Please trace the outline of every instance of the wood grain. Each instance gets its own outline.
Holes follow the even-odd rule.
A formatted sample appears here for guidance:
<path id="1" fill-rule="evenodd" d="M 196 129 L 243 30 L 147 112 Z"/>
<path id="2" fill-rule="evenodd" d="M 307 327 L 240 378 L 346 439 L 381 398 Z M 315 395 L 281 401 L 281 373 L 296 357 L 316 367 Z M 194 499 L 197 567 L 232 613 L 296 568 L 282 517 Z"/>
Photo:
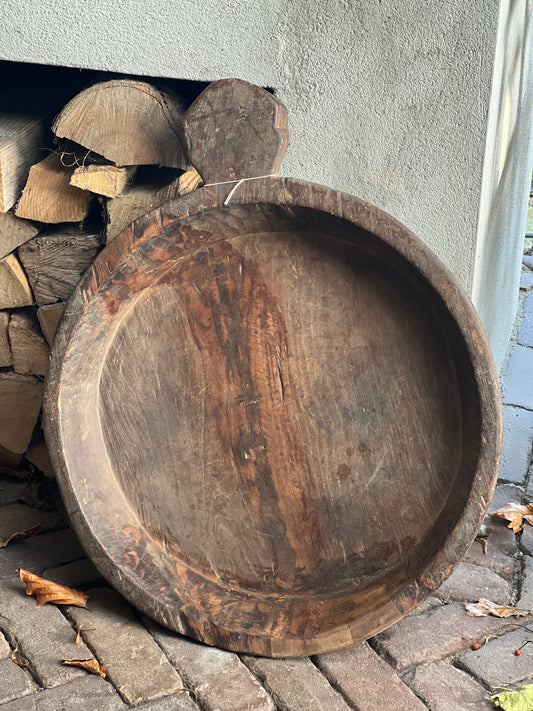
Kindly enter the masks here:
<path id="1" fill-rule="evenodd" d="M 4 258 L 22 244 L 38 234 L 40 227 L 33 223 L 22 219 L 10 212 L 5 213 L 0 213 L 0 259 Z"/>
<path id="2" fill-rule="evenodd" d="M 57 302 L 39 307 L 37 311 L 37 317 L 43 334 L 49 346 L 52 346 L 58 326 L 60 320 L 64 309 L 64 302 Z"/>
<path id="3" fill-rule="evenodd" d="M 11 348 L 13 367 L 16 373 L 27 375 L 33 375 L 44 376 L 47 371 L 49 359 L 49 347 L 43 336 L 35 312 L 30 311 L 17 311 L 12 314 L 9 324 L 9 340 Z"/>
<path id="4" fill-rule="evenodd" d="M 43 391 L 43 383 L 35 377 L 8 372 L 0 372 L 0 400 L 2 404 L 0 411 L 0 446 L 14 453 L 23 453 L 27 450 L 41 408 Z"/>
<path id="5" fill-rule="evenodd" d="M 310 654 L 342 647 L 382 630 L 431 594 L 452 571 L 476 535 L 496 479 L 501 435 L 501 409 L 496 372 L 479 319 L 460 287 L 429 249 L 393 218 L 351 196 L 293 179 L 250 180 L 224 205 L 232 185 L 204 187 L 137 220 L 102 251 L 73 295 L 57 337 L 47 386 L 45 427 L 58 480 L 81 539 L 101 572 L 135 605 L 165 625 L 210 644 L 270 656 Z"/>
<path id="6" fill-rule="evenodd" d="M 190 160 L 202 177 L 205 183 L 269 175 L 277 175 L 288 146 L 288 115 L 286 107 L 274 96 L 258 86 L 236 79 L 225 79 L 210 84 L 191 105 L 185 114 L 183 124 Z"/>
<path id="7" fill-rule="evenodd" d="M 43 116 L 28 115 L 27 113 L 14 113 L 0 110 L 0 212 L 6 212 L 13 207 L 20 196 L 31 166 L 42 158 L 43 148 L 47 142 L 47 125 Z"/>
<path id="8" fill-rule="evenodd" d="M 11 366 L 13 362 L 8 334 L 8 326 L 10 318 L 10 311 L 0 311 L 0 367 L 7 367 Z"/>
<path id="9" fill-rule="evenodd" d="M 71 140 L 103 156 L 118 166 L 152 164 L 185 169 L 187 165 L 183 143 L 181 120 L 184 112 L 178 99 L 145 82 L 127 79 L 117 79 L 93 85 L 76 95 L 64 108 L 54 122 L 52 129 L 57 136 Z"/>
<path id="10" fill-rule="evenodd" d="M 5 309 L 23 307 L 28 306 L 33 304 L 33 295 L 30 285 L 18 259 L 15 254 L 10 254 L 0 261 L 0 309 Z"/>
<path id="11" fill-rule="evenodd" d="M 90 191 L 108 197 L 113 198 L 122 193 L 125 188 L 131 180 L 134 174 L 134 168 L 129 168 L 119 167 L 112 165 L 101 165 L 95 164 L 93 165 L 81 166 L 75 169 L 70 179 L 71 185 L 81 189 Z"/>
<path id="12" fill-rule="evenodd" d="M 39 306 L 65 300 L 69 297 L 82 274 L 93 261 L 101 247 L 99 235 L 87 234 L 74 227 L 61 226 L 36 237 L 20 247 L 18 253 L 33 289 L 36 302 Z"/>
<path id="13" fill-rule="evenodd" d="M 53 152 L 42 161 L 32 166 L 21 198 L 16 209 L 16 215 L 22 218 L 55 224 L 65 222 L 78 222 L 84 219 L 88 213 L 90 200 L 94 197 L 91 192 L 77 188 L 70 184 L 73 168 L 64 166 L 58 153 Z"/>

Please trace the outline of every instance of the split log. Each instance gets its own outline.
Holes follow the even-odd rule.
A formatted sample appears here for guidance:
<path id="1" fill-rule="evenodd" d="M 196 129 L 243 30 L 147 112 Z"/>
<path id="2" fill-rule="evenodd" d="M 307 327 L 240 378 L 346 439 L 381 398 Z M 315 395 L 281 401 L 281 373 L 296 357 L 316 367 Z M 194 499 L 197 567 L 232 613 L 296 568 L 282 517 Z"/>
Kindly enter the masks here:
<path id="1" fill-rule="evenodd" d="M 63 165 L 59 156 L 55 151 L 45 159 L 31 168 L 26 185 L 16 211 L 16 215 L 20 217 L 48 223 L 79 222 L 87 215 L 93 194 L 89 191 L 81 190 L 69 183 L 74 169 Z"/>
<path id="2" fill-rule="evenodd" d="M 0 311 L 0 367 L 8 367 L 13 364 L 12 357 L 8 334 L 8 326 L 10 318 L 10 311 Z"/>
<path id="3" fill-rule="evenodd" d="M 166 184 L 160 182 L 146 183 L 140 183 L 132 185 L 119 196 L 107 202 L 107 217 L 108 223 L 106 233 L 107 243 L 113 239 L 137 218 L 164 204 L 180 195 L 180 180 L 177 178 Z"/>
<path id="4" fill-rule="evenodd" d="M 43 441 L 25 453 L 25 458 L 38 469 L 48 478 L 55 478 L 55 473 L 50 458 L 47 447 L 45 442 Z"/>
<path id="5" fill-rule="evenodd" d="M 41 332 L 37 318 L 33 312 L 23 311 L 13 313 L 10 320 L 8 330 L 14 370 L 19 374 L 44 376 L 47 372 L 49 357 L 49 348 Z"/>
<path id="6" fill-rule="evenodd" d="M 27 178 L 30 167 L 42 157 L 42 149 L 46 144 L 47 125 L 43 117 L 37 117 L 24 114 L 1 112 L 0 117 L 0 212 L 6 212 L 13 206 L 19 198 Z"/>
<path id="7" fill-rule="evenodd" d="M 43 394 L 43 384 L 39 379 L 29 376 L 3 371 L 0 375 L 0 401 L 3 405 L 0 409 L 0 446 L 13 453 L 24 453 L 28 448 L 41 407 Z"/>
<path id="8" fill-rule="evenodd" d="M 71 184 L 80 189 L 87 190 L 110 198 L 114 198 L 121 194 L 128 184 L 132 179 L 134 172 L 134 168 L 119 167 L 111 165 L 98 165 L 94 164 L 76 168 L 70 180 Z"/>
<path id="9" fill-rule="evenodd" d="M 57 117 L 52 128 L 57 137 L 69 139 L 103 156 L 118 166 L 152 164 L 185 169 L 187 162 L 182 136 L 182 124 L 183 110 L 178 99 L 157 89 L 149 83 L 127 79 L 120 79 L 96 84 L 76 95 L 64 108 Z"/>
<path id="10" fill-rule="evenodd" d="M 0 309 L 13 308 L 28 306 L 33 304 L 33 297 L 29 282 L 15 254 L 11 254 L 0 261 Z"/>
<path id="11" fill-rule="evenodd" d="M 40 228 L 34 224 L 18 217 L 10 212 L 5 213 L 0 213 L 0 259 L 11 253 L 19 246 L 38 234 Z"/>
<path id="12" fill-rule="evenodd" d="M 37 310 L 37 316 L 40 324 L 41 330 L 50 347 L 53 345 L 54 338 L 64 309 L 64 302 L 57 302 L 55 303 L 42 306 Z"/>
<path id="13" fill-rule="evenodd" d="M 59 229 L 37 236 L 19 248 L 19 256 L 32 286 L 36 302 L 39 306 L 67 300 L 85 270 L 90 266 L 100 249 L 100 241 L 97 235 L 84 234 L 72 226 Z"/>
<path id="14" fill-rule="evenodd" d="M 270 175 L 277 175 L 288 146 L 288 113 L 286 107 L 274 96 L 260 87 L 237 79 L 225 79 L 210 84 L 195 100 L 188 109 L 183 120 L 184 134 L 190 160 L 206 183 Z"/>

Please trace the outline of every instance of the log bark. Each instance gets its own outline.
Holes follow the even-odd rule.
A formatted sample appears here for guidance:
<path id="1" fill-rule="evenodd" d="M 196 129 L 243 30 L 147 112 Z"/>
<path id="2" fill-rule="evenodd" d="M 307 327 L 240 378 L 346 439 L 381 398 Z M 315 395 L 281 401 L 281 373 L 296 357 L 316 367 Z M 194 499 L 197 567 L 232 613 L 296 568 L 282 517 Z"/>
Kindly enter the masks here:
<path id="1" fill-rule="evenodd" d="M 98 83 L 76 95 L 64 108 L 55 120 L 52 129 L 57 136 L 71 140 L 103 156 L 118 166 L 152 164 L 185 169 L 187 162 L 182 136 L 182 124 L 183 110 L 178 99 L 160 91 L 146 82 L 125 79 Z"/>
<path id="2" fill-rule="evenodd" d="M 60 155 L 54 152 L 42 161 L 32 166 L 22 197 L 16 209 L 16 215 L 23 218 L 50 223 L 79 222 L 87 215 L 93 194 L 88 191 L 82 190 L 70 184 L 70 179 L 74 170 L 72 167 L 65 167 L 61 162 Z"/>
<path id="3" fill-rule="evenodd" d="M 34 238 L 19 248 L 19 256 L 30 281 L 35 295 L 36 303 L 40 306 L 66 300 L 70 295 L 82 274 L 90 265 L 100 249 L 100 241 L 97 235 L 84 234 L 72 227 L 58 229 Z"/>
<path id="4" fill-rule="evenodd" d="M 42 149 L 46 144 L 46 137 L 47 127 L 43 118 L 22 114 L 0 113 L 0 212 L 5 212 L 14 206 L 20 195 L 27 178 L 30 167 L 42 157 Z"/>
<path id="5" fill-rule="evenodd" d="M 33 375 L 44 376 L 47 372 L 50 350 L 41 332 L 37 318 L 33 312 L 23 311 L 12 313 L 8 329 L 14 372 L 26 375 Z"/>
<path id="6" fill-rule="evenodd" d="M 52 347 L 55 336 L 64 308 L 64 302 L 55 302 L 57 303 L 41 306 L 37 311 L 37 316 L 40 324 L 41 330 L 49 346 Z"/>
<path id="7" fill-rule="evenodd" d="M 10 318 L 10 311 L 0 311 L 0 367 L 7 367 L 11 366 L 13 362 L 12 357 L 8 334 L 8 326 Z"/>
<path id="8" fill-rule="evenodd" d="M 121 194 L 133 177 L 134 172 L 134 168 L 119 167 L 111 165 L 94 165 L 82 166 L 75 169 L 70 181 L 72 185 L 80 189 L 87 190 L 110 198 L 114 198 Z"/>
<path id="9" fill-rule="evenodd" d="M 0 261 L 0 309 L 16 308 L 21 307 L 28 306 L 33 304 L 33 297 L 29 282 L 15 254 L 11 254 Z"/>
<path id="10" fill-rule="evenodd" d="M 38 234 L 40 227 L 31 222 L 21 219 L 11 212 L 0 213 L 0 260 L 15 250 L 19 246 Z"/>
<path id="11" fill-rule="evenodd" d="M 42 405 L 43 383 L 35 377 L 8 372 L 2 372 L 0 376 L 0 401 L 3 405 L 0 409 L 0 446 L 15 454 L 25 452 L 28 448 L 35 425 Z"/>

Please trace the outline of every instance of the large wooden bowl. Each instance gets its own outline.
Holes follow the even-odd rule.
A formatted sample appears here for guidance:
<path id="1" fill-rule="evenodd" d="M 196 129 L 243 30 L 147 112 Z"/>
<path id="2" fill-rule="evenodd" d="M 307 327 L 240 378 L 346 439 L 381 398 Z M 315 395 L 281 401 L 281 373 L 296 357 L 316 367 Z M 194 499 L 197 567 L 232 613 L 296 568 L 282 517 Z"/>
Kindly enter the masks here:
<path id="1" fill-rule="evenodd" d="M 228 184 L 202 189 L 135 222 L 101 253 L 69 301 L 54 349 L 46 396 L 46 432 L 63 495 L 80 539 L 99 570 L 133 604 L 166 626 L 212 645 L 270 656 L 294 656 L 336 649 L 368 637 L 396 621 L 434 591 L 451 572 L 475 536 L 496 479 L 501 433 L 499 391 L 490 349 L 476 313 L 455 280 L 427 247 L 391 217 L 352 196 L 293 179 L 265 178 L 239 184 L 227 206 Z"/>

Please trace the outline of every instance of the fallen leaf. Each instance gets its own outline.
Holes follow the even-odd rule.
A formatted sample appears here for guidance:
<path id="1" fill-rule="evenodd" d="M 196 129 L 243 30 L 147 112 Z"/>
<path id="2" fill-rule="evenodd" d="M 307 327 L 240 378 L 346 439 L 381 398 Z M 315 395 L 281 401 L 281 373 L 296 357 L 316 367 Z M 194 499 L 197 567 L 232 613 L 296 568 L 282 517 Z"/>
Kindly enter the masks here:
<path id="1" fill-rule="evenodd" d="M 502 606 L 485 599 L 481 599 L 476 603 L 471 603 L 465 602 L 465 608 L 468 615 L 473 616 L 486 616 L 490 615 L 502 618 L 506 618 L 512 616 L 521 617 L 526 616 L 531 612 L 528 610 L 524 610 L 512 607 Z"/>
<path id="2" fill-rule="evenodd" d="M 32 473 L 27 470 L 15 468 L 12 468 L 4 466 L 0 466 L 0 475 L 11 476 L 20 479 L 25 479 Z"/>
<path id="3" fill-rule="evenodd" d="M 35 575 L 28 571 L 19 568 L 20 579 L 26 584 L 26 594 L 31 595 L 36 594 L 37 606 L 41 606 L 47 603 L 51 603 L 63 605 L 72 605 L 80 607 L 86 607 L 88 596 L 82 592 L 58 584 Z"/>
<path id="4" fill-rule="evenodd" d="M 474 540 L 480 543 L 483 549 L 483 552 L 486 556 L 487 552 L 487 541 L 485 537 L 477 536 Z"/>
<path id="5" fill-rule="evenodd" d="M 524 520 L 533 526 L 533 503 L 526 506 L 515 503 L 511 503 L 507 505 L 489 513 L 489 515 L 498 517 L 509 521 L 508 528 L 510 528 L 516 533 L 522 529 Z"/>
<path id="6" fill-rule="evenodd" d="M 15 648 L 12 652 L 10 656 L 11 660 L 18 666 L 22 669 L 27 669 L 29 665 L 27 659 L 22 657 L 21 655 L 17 654 L 19 648 Z"/>
<path id="7" fill-rule="evenodd" d="M 95 628 L 84 628 L 76 624 L 75 629 L 77 633 L 75 641 L 76 644 L 79 644 L 82 640 L 81 632 L 84 631 L 94 631 Z"/>
<path id="8" fill-rule="evenodd" d="M 512 691 L 505 691 L 489 697 L 496 707 L 500 707 L 505 711 L 533 711 L 533 684 L 520 687 L 516 690 Z"/>
<path id="9" fill-rule="evenodd" d="M 106 679 L 106 672 L 103 666 L 99 664 L 95 657 L 91 659 L 83 660 L 77 660 L 63 659 L 62 662 L 63 665 L 67 665 L 76 666 L 85 669 L 90 672 L 94 674 L 100 675 L 102 678 Z"/>
<path id="10" fill-rule="evenodd" d="M 21 532 L 16 532 L 12 534 L 5 540 L 0 540 L 0 549 L 6 547 L 10 543 L 18 542 L 37 535 L 47 529 L 40 523 L 31 528 Z"/>

